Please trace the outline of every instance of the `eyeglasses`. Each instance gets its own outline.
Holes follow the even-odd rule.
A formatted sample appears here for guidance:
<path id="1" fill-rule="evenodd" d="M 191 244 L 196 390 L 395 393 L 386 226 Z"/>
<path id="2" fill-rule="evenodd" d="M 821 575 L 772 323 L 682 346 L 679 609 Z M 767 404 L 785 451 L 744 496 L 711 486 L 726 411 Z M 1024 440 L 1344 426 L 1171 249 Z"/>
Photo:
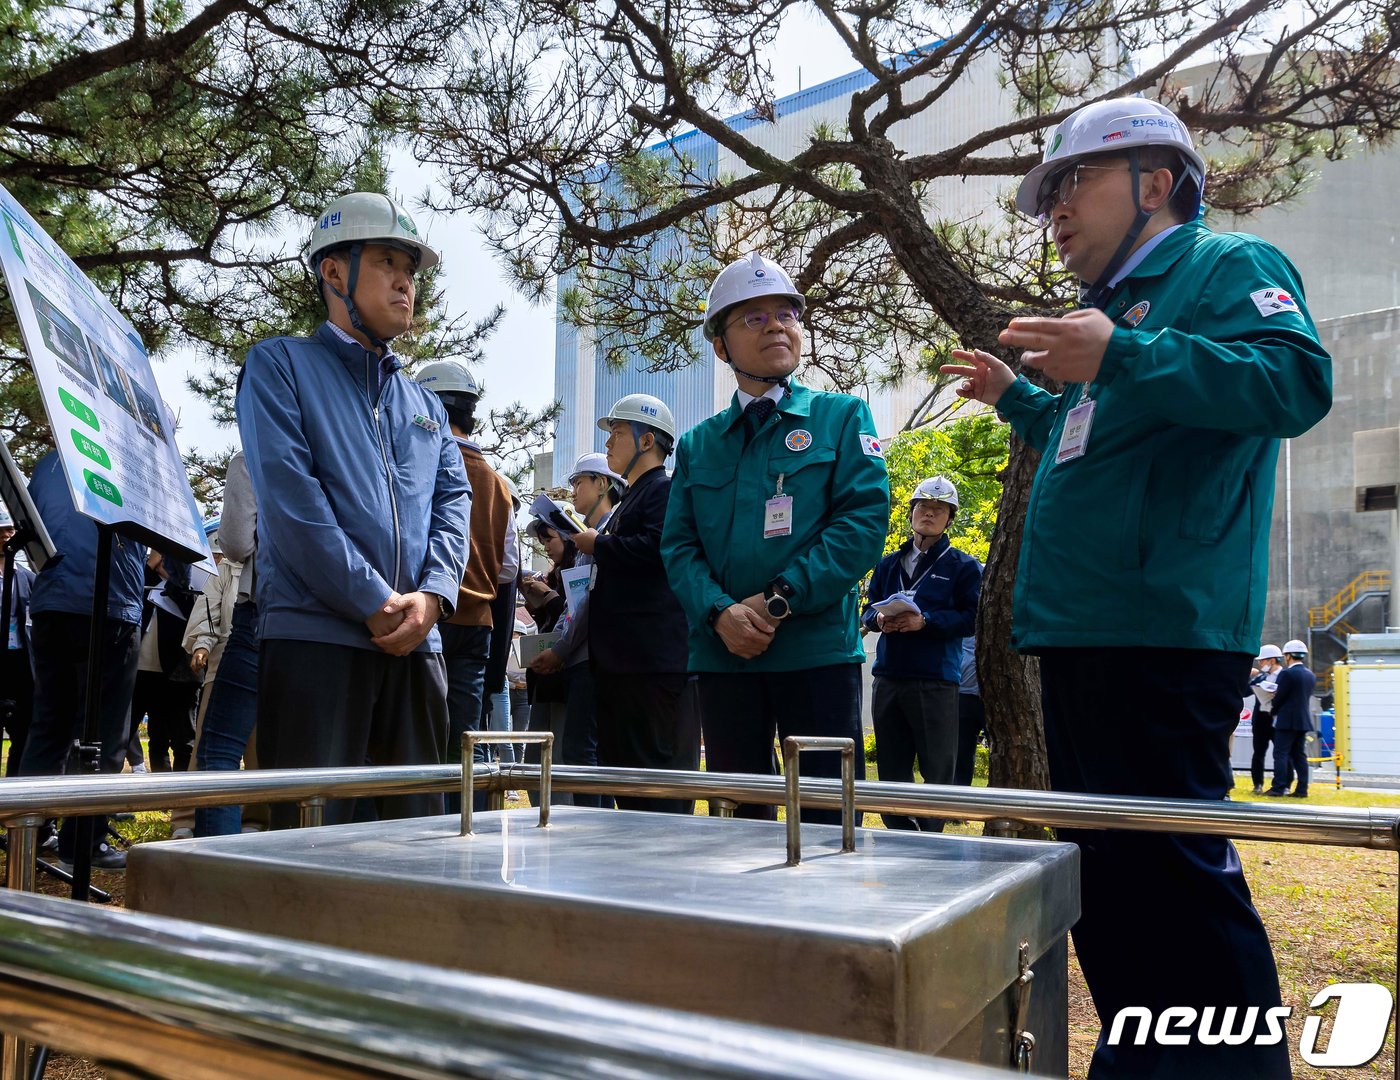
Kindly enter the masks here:
<path id="1" fill-rule="evenodd" d="M 760 311 L 754 311 L 746 313 L 737 320 L 750 330 L 760 330 L 767 326 L 770 319 L 774 319 L 781 328 L 790 328 L 800 323 L 800 314 L 796 309 L 784 308 L 771 313 Z M 732 327 L 735 323 L 728 324 Z"/>
<path id="2" fill-rule="evenodd" d="M 1082 170 L 1114 171 L 1127 171 L 1123 166 L 1107 166 L 1079 163 L 1057 174 L 1047 178 L 1041 185 L 1037 207 L 1037 217 L 1042 225 L 1048 224 L 1053 210 L 1058 204 L 1068 205 L 1072 201 L 1080 182 L 1080 174 Z"/>

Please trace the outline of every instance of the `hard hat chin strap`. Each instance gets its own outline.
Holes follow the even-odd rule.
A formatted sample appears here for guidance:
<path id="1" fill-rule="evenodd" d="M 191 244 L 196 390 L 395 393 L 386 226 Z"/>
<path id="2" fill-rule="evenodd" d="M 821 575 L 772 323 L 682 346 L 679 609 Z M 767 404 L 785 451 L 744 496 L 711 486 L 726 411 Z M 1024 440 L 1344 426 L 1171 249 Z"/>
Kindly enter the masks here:
<path id="1" fill-rule="evenodd" d="M 1130 167 L 1130 179 L 1136 216 L 1116 251 L 1095 282 L 1087 288 L 1080 288 L 1080 308 L 1106 308 L 1112 292 L 1111 282 L 1128 258 L 1146 225 L 1156 211 L 1147 211 L 1142 208 L 1140 200 L 1140 153 L 1138 148 L 1133 148 L 1128 151 Z M 1186 166 L 1184 161 L 1182 167 L 1167 198 L 1159 209 L 1170 207 L 1171 203 L 1188 177 Z"/>
<path id="2" fill-rule="evenodd" d="M 792 373 L 780 376 L 767 376 L 751 373 L 737 367 L 732 358 L 732 352 L 722 330 L 718 338 L 725 347 L 725 362 L 729 364 L 734 372 L 751 380 L 768 384 L 781 386 L 785 389 L 789 388 L 789 378 Z"/>
<path id="3" fill-rule="evenodd" d="M 352 327 L 368 338 L 372 345 L 382 353 L 389 352 L 389 343 L 372 332 L 365 326 L 352 299 L 357 283 L 363 244 L 357 241 L 349 246 L 349 270 L 346 293 L 342 293 L 321 276 L 318 262 L 317 273 L 318 282 L 324 285 L 343 302 Z"/>

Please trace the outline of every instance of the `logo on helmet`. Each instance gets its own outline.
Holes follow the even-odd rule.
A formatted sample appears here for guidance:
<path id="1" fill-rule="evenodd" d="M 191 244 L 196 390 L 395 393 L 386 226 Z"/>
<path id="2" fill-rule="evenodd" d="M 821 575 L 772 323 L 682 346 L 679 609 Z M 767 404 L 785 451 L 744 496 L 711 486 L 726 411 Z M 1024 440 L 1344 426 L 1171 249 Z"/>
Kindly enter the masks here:
<path id="1" fill-rule="evenodd" d="M 1059 148 L 1063 140 L 1063 135 L 1061 132 L 1057 131 L 1052 142 L 1049 152 L 1049 155 L 1053 155 Z"/>
<path id="2" fill-rule="evenodd" d="M 417 232 L 414 222 L 406 214 L 400 213 L 397 217 L 398 224 L 410 234 L 416 236 Z"/>
<path id="3" fill-rule="evenodd" d="M 754 276 L 757 278 L 762 278 L 766 276 L 765 271 L 761 269 L 754 269 Z"/>
<path id="4" fill-rule="evenodd" d="M 1106 143 L 1120 140 L 1126 137 L 1128 132 L 1120 130 L 1104 134 L 1101 141 Z"/>
<path id="5" fill-rule="evenodd" d="M 336 211 L 322 217 L 320 224 L 320 228 L 324 229 L 334 227 L 339 225 L 341 221 L 341 211 Z"/>

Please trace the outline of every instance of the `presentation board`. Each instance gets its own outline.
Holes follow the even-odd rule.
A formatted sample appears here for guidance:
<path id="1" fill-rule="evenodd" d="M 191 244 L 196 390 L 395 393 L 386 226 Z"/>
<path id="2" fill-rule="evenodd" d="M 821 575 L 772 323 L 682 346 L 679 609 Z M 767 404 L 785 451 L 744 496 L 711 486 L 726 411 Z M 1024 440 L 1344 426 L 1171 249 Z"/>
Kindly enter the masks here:
<path id="1" fill-rule="evenodd" d="M 163 405 L 144 345 L 133 327 L 9 193 L 0 185 L 0 265 L 76 508 L 84 515 L 173 556 L 197 563 L 210 557 L 198 510 L 176 442 L 172 418 Z"/>

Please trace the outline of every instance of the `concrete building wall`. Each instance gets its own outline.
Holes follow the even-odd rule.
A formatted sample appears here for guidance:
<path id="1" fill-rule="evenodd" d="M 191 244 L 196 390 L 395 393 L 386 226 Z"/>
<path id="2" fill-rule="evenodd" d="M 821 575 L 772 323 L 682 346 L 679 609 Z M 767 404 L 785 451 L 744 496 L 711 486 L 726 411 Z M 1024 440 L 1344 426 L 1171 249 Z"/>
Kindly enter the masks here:
<path id="1" fill-rule="evenodd" d="M 1278 467 L 1270 549 L 1270 571 L 1264 640 L 1280 644 L 1291 636 L 1307 640 L 1308 607 L 1325 603 L 1363 571 L 1391 569 L 1390 513 L 1354 511 L 1353 466 L 1353 432 L 1400 425 L 1400 306 L 1324 320 L 1318 325 L 1322 343 L 1333 355 L 1334 399 L 1333 409 L 1312 431 L 1283 445 Z M 1375 601 L 1357 615 L 1364 623 L 1377 623 L 1380 604 Z M 1329 663 L 1338 654 L 1317 642 L 1317 660 Z M 1357 630 L 1380 629 L 1379 625 L 1357 625 Z"/>

